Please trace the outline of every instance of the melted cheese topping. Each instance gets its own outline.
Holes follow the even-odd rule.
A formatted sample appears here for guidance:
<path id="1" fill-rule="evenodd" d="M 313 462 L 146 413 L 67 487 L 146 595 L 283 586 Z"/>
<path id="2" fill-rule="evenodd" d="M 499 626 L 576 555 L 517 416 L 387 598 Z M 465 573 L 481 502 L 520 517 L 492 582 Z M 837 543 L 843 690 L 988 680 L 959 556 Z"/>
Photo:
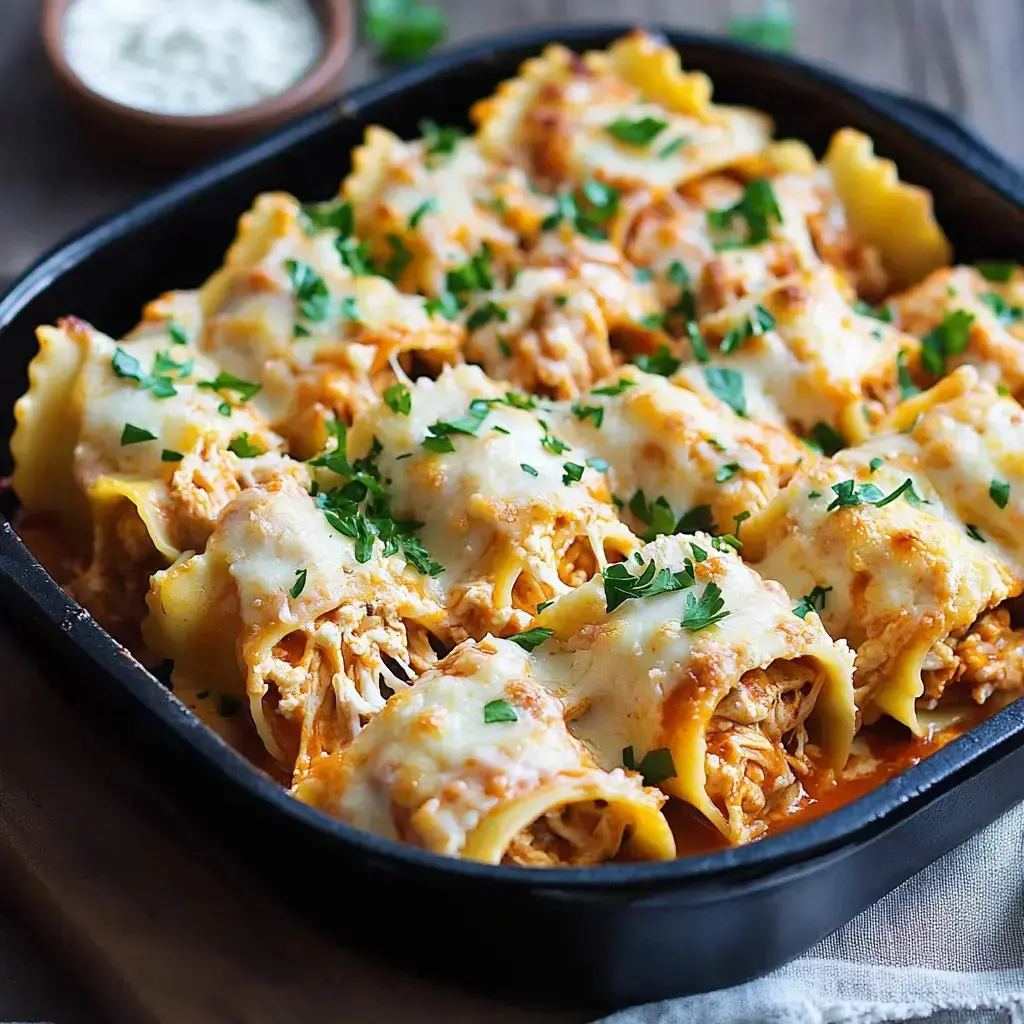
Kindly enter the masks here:
<path id="1" fill-rule="evenodd" d="M 614 395 L 588 394 L 570 406 L 562 406 L 554 416 L 560 434 L 578 448 L 609 463 L 608 478 L 612 491 L 627 503 L 641 490 L 648 503 L 664 497 L 676 518 L 700 506 L 709 506 L 712 518 L 720 532 L 733 532 L 735 517 L 766 505 L 800 461 L 812 456 L 785 431 L 738 417 L 724 402 L 630 367 L 605 382 L 606 388 L 624 380 L 632 384 Z M 631 513 L 633 526 L 641 533 L 651 526 Z"/>
<path id="2" fill-rule="evenodd" d="M 370 451 L 374 437 L 383 447 L 378 465 L 390 491 L 395 518 L 418 519 L 425 524 L 420 536 L 433 558 L 445 566 L 440 580 L 457 617 L 462 613 L 471 632 L 480 633 L 526 622 L 530 612 L 514 613 L 569 590 L 576 582 L 575 558 L 583 558 L 583 579 L 605 564 L 608 554 L 629 554 L 637 542 L 614 514 L 602 476 L 587 468 L 579 481 L 566 481 L 566 463 L 574 460 L 572 450 L 559 451 L 561 440 L 544 430 L 544 411 L 515 408 L 502 401 L 506 392 L 475 367 L 448 368 L 436 381 L 422 380 L 411 387 L 411 410 L 407 416 L 382 406 L 357 423 L 350 436 L 350 458 L 357 458 Z M 435 424 L 449 424 L 467 416 L 474 401 L 492 403 L 473 434 L 449 433 L 454 451 L 434 451 L 423 445 Z"/>
<path id="3" fill-rule="evenodd" d="M 780 425 L 791 424 L 804 434 L 821 422 L 839 431 L 851 443 L 867 437 L 871 423 L 899 401 L 898 360 L 900 351 L 916 351 L 916 341 L 872 317 L 854 312 L 840 277 L 831 268 L 823 267 L 785 280 L 761 296 L 748 298 L 700 321 L 700 330 L 709 343 L 718 342 L 767 313 L 773 325 L 752 336 L 745 337 L 730 354 L 716 354 L 710 366 L 740 375 L 747 416 Z M 712 390 L 706 366 L 686 366 L 679 374 L 690 386 L 705 392 Z"/>
<path id="4" fill-rule="evenodd" d="M 608 802 L 610 814 L 625 814 L 641 827 L 638 851 L 660 859 L 674 855 L 674 844 L 658 808 L 664 800 L 654 791 L 644 790 L 636 775 L 599 771 L 584 747 L 565 728 L 561 704 L 532 680 L 529 656 L 513 643 L 488 638 L 476 646 L 462 646 L 414 687 L 395 696 L 341 757 L 319 764 L 310 780 L 298 788 L 298 796 L 369 832 L 417 844 L 438 853 L 498 863 L 518 831 L 549 811 L 587 797 Z M 521 804 L 526 812 L 508 813 Z"/>
<path id="5" fill-rule="evenodd" d="M 793 614 L 791 600 L 779 584 L 763 579 L 733 553 L 718 552 L 708 534 L 660 538 L 624 564 L 637 577 L 652 561 L 658 570 L 689 571 L 696 581 L 685 590 L 625 600 L 611 613 L 606 612 L 605 583 L 600 575 L 544 611 L 536 622 L 552 629 L 558 644 L 551 649 L 549 671 L 564 689 L 574 732 L 584 740 L 604 767 L 621 763 L 623 748 L 632 747 L 637 763 L 648 752 L 665 747 L 671 754 L 676 774 L 660 784 L 666 791 L 693 804 L 728 834 L 722 814 L 708 796 L 705 771 L 706 731 L 716 708 L 750 669 L 766 668 L 779 659 L 811 658 L 828 676 L 821 732 L 823 749 L 838 767 L 844 763 L 853 737 L 852 658 L 843 642 L 833 643 L 814 614 L 802 619 Z M 697 631 L 682 624 L 689 607 L 701 600 L 712 583 L 720 590 L 727 614 L 718 622 Z"/>

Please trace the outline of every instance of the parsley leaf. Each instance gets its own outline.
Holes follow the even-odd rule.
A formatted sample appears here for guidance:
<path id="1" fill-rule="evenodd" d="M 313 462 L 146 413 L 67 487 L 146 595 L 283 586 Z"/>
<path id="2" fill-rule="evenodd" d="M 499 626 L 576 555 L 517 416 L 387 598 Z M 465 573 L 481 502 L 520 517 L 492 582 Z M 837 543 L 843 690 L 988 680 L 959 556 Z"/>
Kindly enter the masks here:
<path id="1" fill-rule="evenodd" d="M 581 480 L 584 472 L 584 466 L 570 462 L 563 463 L 563 471 L 562 484 L 567 485 Z"/>
<path id="2" fill-rule="evenodd" d="M 182 461 L 184 457 L 184 453 L 169 449 L 163 449 L 161 453 L 161 461 L 165 463 L 174 463 Z"/>
<path id="3" fill-rule="evenodd" d="M 834 428 L 825 422 L 820 421 L 811 428 L 809 440 L 821 451 L 827 456 L 832 456 L 845 447 L 846 443 L 842 435 Z"/>
<path id="4" fill-rule="evenodd" d="M 411 412 L 412 402 L 412 396 L 407 386 L 400 382 L 386 388 L 383 395 L 385 404 L 396 414 L 408 416 Z"/>
<path id="5" fill-rule="evenodd" d="M 437 7 L 409 0 L 366 0 L 364 7 L 364 23 L 367 36 L 378 49 L 378 59 L 384 63 L 404 63 L 420 59 L 444 39 L 447 31 L 447 22 L 444 12 Z"/>
<path id="6" fill-rule="evenodd" d="M 966 524 L 965 528 L 967 533 L 970 538 L 983 543 L 987 542 L 977 527 L 972 524 Z"/>
<path id="7" fill-rule="evenodd" d="M 595 428 L 599 429 L 602 425 L 605 409 L 601 406 L 585 406 L 580 403 L 576 403 L 571 406 L 571 411 L 578 420 L 584 422 L 589 418 L 593 420 Z"/>
<path id="8" fill-rule="evenodd" d="M 503 699 L 497 699 L 484 704 L 484 724 L 508 723 L 518 721 L 517 714 L 513 706 Z"/>
<path id="9" fill-rule="evenodd" d="M 461 310 L 459 302 L 451 292 L 445 290 L 437 297 L 426 300 L 424 309 L 428 316 L 439 315 L 449 320 L 456 320 Z"/>
<path id="10" fill-rule="evenodd" d="M 201 389 L 207 389 L 219 394 L 226 392 L 234 392 L 240 402 L 249 402 L 262 388 L 262 384 L 244 380 L 222 370 L 212 381 L 200 381 L 197 386 Z"/>
<path id="11" fill-rule="evenodd" d="M 905 495 L 908 502 L 913 505 L 931 504 L 928 500 L 921 498 L 915 491 L 912 480 L 908 478 L 888 495 L 872 502 L 877 507 L 882 507 L 898 499 L 901 495 Z"/>
<path id="12" fill-rule="evenodd" d="M 508 639 L 519 646 L 527 652 L 531 652 L 541 645 L 553 635 L 554 630 L 546 627 L 535 627 L 510 637 Z"/>
<path id="13" fill-rule="evenodd" d="M 744 390 L 744 383 L 742 374 L 734 370 L 717 367 L 707 367 L 703 372 L 709 390 L 717 397 L 727 404 L 740 416 L 745 417 L 747 413 L 747 405 Z"/>
<path id="14" fill-rule="evenodd" d="M 148 430 L 126 422 L 122 431 L 119 443 L 123 446 L 156 440 L 157 436 Z"/>
<path id="15" fill-rule="evenodd" d="M 864 301 L 858 299 L 853 302 L 852 307 L 858 314 L 871 317 L 885 323 L 891 323 L 893 318 L 892 311 L 889 307 L 875 307 Z"/>
<path id="16" fill-rule="evenodd" d="M 493 300 L 488 299 L 485 303 L 471 314 L 466 323 L 467 330 L 471 332 L 476 330 L 494 320 L 505 323 L 508 319 L 508 312 L 506 308 Z"/>
<path id="17" fill-rule="evenodd" d="M 667 346 L 660 345 L 655 354 L 640 354 L 635 357 L 634 364 L 644 372 L 668 377 L 675 373 L 681 365 L 681 361 L 673 356 Z"/>
<path id="18" fill-rule="evenodd" d="M 1001 509 L 1005 508 L 1009 500 L 1011 486 L 1009 482 L 995 478 L 990 481 L 989 494 L 992 501 Z"/>
<path id="19" fill-rule="evenodd" d="M 708 211 L 707 217 L 709 229 L 723 239 L 715 247 L 748 246 L 760 244 L 770 239 L 772 222 L 781 224 L 782 216 L 772 184 L 764 179 L 756 179 L 747 184 L 742 198 L 738 203 L 725 209 Z M 745 221 L 746 231 L 739 235 L 734 229 L 734 222 L 738 219 Z"/>
<path id="20" fill-rule="evenodd" d="M 1006 325 L 1012 324 L 1024 317 L 1024 307 L 1018 306 L 1012 306 L 996 293 L 992 292 L 987 292 L 979 294 L 979 300 L 991 310 L 1001 324 Z"/>
<path id="21" fill-rule="evenodd" d="M 926 369 L 938 376 L 945 372 L 946 358 L 963 353 L 969 343 L 971 327 L 975 319 L 974 315 L 962 309 L 957 309 L 947 314 L 939 325 L 922 338 L 921 359 Z"/>
<path id="22" fill-rule="evenodd" d="M 621 378 L 616 384 L 592 389 L 590 393 L 593 394 L 613 397 L 620 394 L 630 387 L 634 386 L 635 382 L 626 378 Z"/>
<path id="23" fill-rule="evenodd" d="M 1011 280 L 1017 265 L 1010 261 L 979 261 L 975 263 L 975 267 L 986 280 L 995 283 L 1007 283 Z"/>
<path id="24" fill-rule="evenodd" d="M 138 360 L 118 345 L 111 360 L 111 368 L 118 378 L 134 380 L 142 390 L 150 390 L 155 398 L 168 398 L 178 394 L 173 381 L 180 381 L 190 373 L 193 365 L 192 360 L 180 365 L 171 360 L 164 352 L 155 354 L 153 372 L 149 374 L 144 372 Z"/>
<path id="25" fill-rule="evenodd" d="M 463 131 L 457 127 L 451 126 L 440 127 L 432 119 L 424 119 L 419 122 L 419 130 L 423 138 L 427 154 L 434 157 L 442 156 L 447 157 L 453 154 L 464 137 Z"/>
<path id="26" fill-rule="evenodd" d="M 820 612 L 825 608 L 826 594 L 834 589 L 830 586 L 826 587 L 815 586 L 809 594 L 805 595 L 793 609 L 794 614 L 803 619 L 812 611 Z"/>
<path id="27" fill-rule="evenodd" d="M 330 306 L 330 294 L 324 279 L 307 263 L 289 258 L 284 264 L 296 296 L 298 313 L 301 317 L 312 322 L 322 321 L 327 318 Z"/>
<path id="28" fill-rule="evenodd" d="M 466 263 L 447 272 L 446 277 L 446 289 L 458 298 L 472 291 L 492 289 L 495 284 L 491 262 L 490 248 L 484 245 L 479 252 L 472 256 Z"/>
<path id="29" fill-rule="evenodd" d="M 658 748 L 647 753 L 635 769 L 642 775 L 645 784 L 654 786 L 675 777 L 677 773 L 669 748 Z"/>
<path id="30" fill-rule="evenodd" d="M 606 131 L 620 142 L 636 147 L 646 147 L 668 126 L 666 121 L 648 116 L 636 120 L 618 119 L 606 126 Z"/>
<path id="31" fill-rule="evenodd" d="M 544 431 L 541 442 L 543 448 L 555 455 L 560 455 L 567 451 L 571 450 L 571 446 L 550 434 L 548 425 L 546 421 L 541 420 L 540 424 Z"/>
<path id="32" fill-rule="evenodd" d="M 349 237 L 354 232 L 354 213 L 351 203 L 341 200 L 331 200 L 323 203 L 301 205 L 299 210 L 298 219 L 306 234 L 312 237 L 320 230 L 337 230 L 342 237 Z"/>
<path id="33" fill-rule="evenodd" d="M 686 603 L 684 616 L 681 622 L 682 627 L 690 632 L 698 632 L 720 621 L 730 614 L 721 595 L 721 588 L 715 583 L 709 581 L 699 599 L 695 598 L 691 592 L 686 593 L 685 597 Z"/>
<path id="34" fill-rule="evenodd" d="M 831 486 L 836 498 L 828 505 L 826 511 L 851 507 L 856 507 L 864 503 L 872 504 L 883 497 L 882 492 L 874 485 L 869 483 L 858 486 L 854 479 L 848 479 Z"/>
<path id="35" fill-rule="evenodd" d="M 884 464 L 884 460 L 880 457 L 875 457 L 870 460 L 869 465 L 869 470 L 872 474 Z"/>
<path id="36" fill-rule="evenodd" d="M 254 458 L 260 455 L 264 454 L 264 448 L 250 442 L 248 432 L 241 432 L 231 440 L 227 449 L 240 458 Z"/>
<path id="37" fill-rule="evenodd" d="M 653 560 L 647 562 L 640 574 L 635 577 L 629 570 L 629 562 L 621 562 L 610 565 L 602 572 L 605 594 L 607 612 L 611 613 L 627 600 L 648 598 L 685 589 L 693 585 L 694 579 L 692 572 L 684 569 L 674 573 L 668 568 L 659 569 Z"/>
<path id="38" fill-rule="evenodd" d="M 689 533 L 702 532 L 713 534 L 718 531 L 714 521 L 710 505 L 699 505 L 692 508 L 681 517 L 676 525 L 674 533 Z"/>
<path id="39" fill-rule="evenodd" d="M 909 370 L 907 365 L 908 353 L 906 349 L 901 349 L 897 356 L 897 370 L 901 399 L 905 400 L 914 396 L 920 393 L 920 389 L 914 382 L 910 375 Z"/>
<path id="40" fill-rule="evenodd" d="M 520 467 L 524 472 L 536 478 L 539 474 L 535 467 L 526 463 L 521 463 Z"/>
<path id="41" fill-rule="evenodd" d="M 411 215 L 408 222 L 408 227 L 412 230 L 416 229 L 423 217 L 431 213 L 436 213 L 439 209 L 439 205 L 438 200 L 434 197 L 429 197 L 418 206 Z"/>
<path id="42" fill-rule="evenodd" d="M 690 141 L 688 136 L 679 136 L 666 144 L 658 151 L 657 156 L 663 159 L 669 157 L 679 150 L 685 147 Z"/>
<path id="43" fill-rule="evenodd" d="M 173 320 L 168 323 L 168 331 L 172 344 L 188 345 L 189 341 L 188 334 L 182 326 Z"/>
<path id="44" fill-rule="evenodd" d="M 649 528 L 640 536 L 646 541 L 654 540 L 657 536 L 678 532 L 676 525 L 676 516 L 670 504 L 664 496 L 660 496 L 649 502 L 642 488 L 638 489 L 629 501 L 629 508 L 632 514 Z"/>
<path id="45" fill-rule="evenodd" d="M 764 306 L 757 304 L 744 322 L 738 327 L 730 331 L 723 337 L 720 347 L 721 354 L 729 354 L 736 350 L 746 340 L 752 337 L 759 336 L 775 328 L 776 324 L 774 316 Z"/>
<path id="46" fill-rule="evenodd" d="M 714 477 L 715 482 L 720 483 L 726 482 L 742 469 L 739 464 L 735 462 L 731 462 L 725 464 L 718 469 Z"/>
<path id="47" fill-rule="evenodd" d="M 296 578 L 294 583 L 289 592 L 292 598 L 296 599 L 300 596 L 304 589 L 307 581 L 307 568 L 295 569 L 295 574 Z"/>

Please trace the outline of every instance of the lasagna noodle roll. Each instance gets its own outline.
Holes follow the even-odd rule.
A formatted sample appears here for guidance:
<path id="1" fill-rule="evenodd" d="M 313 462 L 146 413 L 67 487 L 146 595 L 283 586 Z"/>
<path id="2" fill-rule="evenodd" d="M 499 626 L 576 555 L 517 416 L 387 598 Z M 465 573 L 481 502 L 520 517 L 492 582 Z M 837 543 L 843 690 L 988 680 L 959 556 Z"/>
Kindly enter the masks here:
<path id="1" fill-rule="evenodd" d="M 917 352 L 917 340 L 872 317 L 854 310 L 846 284 L 835 269 L 825 266 L 785 279 L 760 296 L 751 296 L 721 311 L 702 318 L 699 331 L 713 350 L 710 364 L 685 366 L 679 375 L 696 388 L 723 396 L 737 412 L 755 419 L 790 426 L 802 434 L 812 433 L 820 423 L 841 434 L 846 443 L 858 443 L 870 435 L 874 423 L 900 400 L 900 354 Z"/>
<path id="2" fill-rule="evenodd" d="M 616 517 L 603 476 L 574 459 L 569 445 L 555 435 L 535 400 L 502 388 L 473 366 L 447 368 L 436 381 L 422 379 L 410 388 L 408 413 L 381 405 L 357 422 L 349 435 L 349 454 L 353 462 L 375 452 L 382 479 L 388 484 L 394 518 L 423 521 L 422 542 L 443 568 L 438 578 L 453 616 L 472 635 L 523 628 L 539 603 L 572 589 L 602 567 L 630 553 L 638 545 L 634 535 Z"/>
<path id="3" fill-rule="evenodd" d="M 928 382 L 961 365 L 973 365 L 984 379 L 1002 386 L 1019 399 L 1024 398 L 1024 272 L 1017 269 L 1006 283 L 989 281 L 974 267 L 959 266 L 938 270 L 890 302 L 890 308 L 902 329 L 923 339 L 919 375 Z"/>
<path id="4" fill-rule="evenodd" d="M 429 312 L 423 297 L 401 294 L 389 280 L 375 273 L 353 232 L 351 207 L 341 200 L 305 207 L 286 194 L 266 194 L 241 218 L 238 235 L 223 265 L 199 290 L 205 326 L 200 346 L 228 372 L 261 385 L 257 403 L 274 428 L 286 435 L 299 455 L 308 456 L 324 444 L 323 418 L 334 415 L 349 421 L 395 379 L 390 365 L 395 361 L 433 371 L 456 358 L 463 339 L 463 328 Z"/>
<path id="5" fill-rule="evenodd" d="M 633 528 L 647 535 L 673 532 L 680 521 L 704 524 L 690 527 L 730 533 L 738 516 L 764 506 L 793 473 L 798 463 L 812 456 L 787 430 L 739 417 L 725 402 L 632 367 L 624 367 L 617 375 L 557 413 L 558 432 L 580 450 L 607 463 L 608 485 L 624 502 Z"/>
<path id="6" fill-rule="evenodd" d="M 535 622 L 554 631 L 548 649 L 573 728 L 605 768 L 629 759 L 666 792 L 695 806 L 733 843 L 748 841 L 763 833 L 771 820 L 790 811 L 802 795 L 799 778 L 810 770 L 812 752 L 837 771 L 844 766 L 853 737 L 855 718 L 852 684 L 852 656 L 843 641 L 833 642 L 815 614 L 801 620 L 780 584 L 763 579 L 731 550 L 719 551 L 707 534 L 663 537 L 544 610 Z"/>
<path id="7" fill-rule="evenodd" d="M 30 389 L 16 404 L 16 429 L 11 443 L 15 462 L 13 483 L 26 517 L 55 522 L 75 544 L 72 588 L 77 598 L 111 629 L 137 621 L 150 572 L 173 561 L 184 550 L 201 548 L 225 506 L 246 487 L 281 476 L 306 477 L 306 468 L 282 455 L 282 441 L 237 390 L 220 391 L 217 369 L 190 347 L 175 343 L 161 323 L 150 325 L 121 346 L 83 322 L 71 319 L 39 331 L 40 350 L 30 366 Z"/>
<path id="8" fill-rule="evenodd" d="M 449 273 L 468 265 L 483 251 L 502 270 L 509 270 L 521 261 L 521 236 L 531 237 L 537 234 L 541 221 L 555 208 L 552 200 L 534 193 L 521 169 L 507 164 L 499 164 L 482 157 L 475 140 L 463 137 L 457 129 L 432 127 L 427 137 L 407 143 L 380 126 L 368 128 L 364 144 L 353 153 L 353 171 L 343 184 L 343 194 L 352 205 L 358 232 L 369 240 L 372 254 L 379 263 L 394 268 L 392 275 L 403 289 L 438 296 L 449 290 Z"/>
<path id="9" fill-rule="evenodd" d="M 477 643 L 466 642 L 409 688 L 397 694 L 347 749 L 320 761 L 295 791 L 299 798 L 363 830 L 443 854 L 493 864 L 504 863 L 535 867 L 596 865 L 622 853 L 634 860 L 665 860 L 675 856 L 674 838 L 660 810 L 665 798 L 657 790 L 645 788 L 637 775 L 621 770 L 603 771 L 565 725 L 561 703 L 533 679 L 530 655 L 511 642 L 488 637 Z"/>
<path id="10" fill-rule="evenodd" d="M 1008 629 L 1008 610 L 1000 606 L 1021 592 L 1019 573 L 974 524 L 960 520 L 956 497 L 945 498 L 928 479 L 928 457 L 904 434 L 882 436 L 801 471 L 767 507 L 746 524 L 744 551 L 763 575 L 780 580 L 793 595 L 803 595 L 802 608 L 816 607 L 829 633 L 846 639 L 857 655 L 857 700 L 868 722 L 886 713 L 919 733 L 918 707 L 933 706 L 951 681 L 982 682 L 969 656 L 984 658 L 980 634 L 993 642 L 991 666 L 1004 659 L 1020 683 L 1019 642 Z"/>
<path id="11" fill-rule="evenodd" d="M 491 158 L 516 162 L 547 184 L 579 184 L 593 176 L 623 189 L 654 187 L 669 189 L 759 151 L 769 139 L 772 126 L 767 116 L 751 110 L 710 104 L 710 82 L 702 75 L 684 74 L 674 51 L 649 35 L 639 32 L 619 42 L 608 52 L 587 54 L 582 60 L 562 46 L 551 46 L 522 65 L 519 76 L 502 84 L 493 96 L 474 105 L 471 111 L 482 151 Z M 628 127 L 639 122 L 645 126 L 640 135 Z"/>
<path id="12" fill-rule="evenodd" d="M 409 681 L 435 661 L 429 636 L 445 637 L 444 611 L 433 593 L 430 580 L 407 567 L 398 557 L 384 558 L 379 540 L 360 561 L 353 540 L 332 528 L 311 497 L 290 480 L 276 486 L 248 490 L 228 507 L 202 554 L 194 555 L 155 575 L 148 598 L 149 614 L 143 628 L 148 647 L 159 657 L 175 661 L 175 676 L 196 689 L 226 692 L 247 702 L 258 733 L 271 756 L 299 779 L 318 755 L 347 744 L 385 703 L 386 695 L 407 688 Z"/>

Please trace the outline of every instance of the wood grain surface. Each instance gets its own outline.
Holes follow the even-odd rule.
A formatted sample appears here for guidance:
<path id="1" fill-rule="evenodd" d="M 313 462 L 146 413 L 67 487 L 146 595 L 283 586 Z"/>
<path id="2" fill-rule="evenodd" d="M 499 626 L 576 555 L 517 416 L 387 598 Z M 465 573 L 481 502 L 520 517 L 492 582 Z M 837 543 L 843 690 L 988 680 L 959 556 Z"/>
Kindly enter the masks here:
<path id="1" fill-rule="evenodd" d="M 1024 0 L 793 0 L 797 53 L 862 80 L 923 98 L 968 120 L 1013 160 L 1024 162 L 1021 106 L 1024 102 Z M 0 0 L 0 279 L 14 275 L 67 234 L 160 186 L 166 180 L 110 158 L 85 135 L 65 106 L 42 53 L 37 24 L 41 0 Z M 710 31 L 724 31 L 732 17 L 757 10 L 757 0 L 548 0 L 441 0 L 451 24 L 448 45 L 521 25 L 609 20 L 674 24 Z M 27 897 L 30 879 L 16 892 L 0 892 L 0 1019 L 44 1019 L 69 1024 L 95 1020 L 74 983 L 18 922 L 11 906 L 30 911 L 38 902 Z M 39 721 L 39 709 L 32 710 L 31 689 L 46 686 L 10 636 L 0 630 L 0 652 L 6 680 L 17 678 L 18 686 L 6 685 L 4 709 L 6 721 Z M 62 916 L 50 914 L 46 937 L 50 943 L 87 911 L 89 891 L 83 884 L 53 896 Z M 405 1020 L 459 1019 L 451 1000 L 410 982 L 423 1012 L 405 1015 Z M 22 809 L 34 808 L 40 774 L 8 744 L 8 778 L 32 778 Z M 73 764 L 62 764 L 60 751 L 51 747 L 38 772 L 48 771 L 54 791 L 80 777 Z M 361 49 L 354 56 L 348 80 L 352 86 L 380 72 L 367 50 Z M 94 810 L 108 805 L 122 790 L 97 782 Z M 362 1019 L 383 1020 L 363 985 Z M 84 791 L 76 827 L 86 835 L 90 796 Z M 67 746 L 75 746 L 75 725 L 60 711 Z M 477 1005 L 474 1010 L 493 1020 L 513 1018 Z M 93 741 L 83 726 L 78 749 L 89 749 Z M 39 847 L 57 854 L 52 841 Z M 67 826 L 57 821 L 54 836 Z M 141 916 L 155 912 L 147 904 Z"/>
<path id="2" fill-rule="evenodd" d="M 797 53 L 860 79 L 926 99 L 970 121 L 1013 160 L 1024 162 L 1021 106 L 1024 101 L 1024 3 L 1019 0 L 793 0 Z M 67 234 L 149 192 L 165 180 L 123 162 L 114 162 L 83 133 L 65 106 L 45 60 L 37 29 L 40 0 L 0 0 L 0 277 L 12 276 Z M 451 23 L 448 45 L 505 29 L 532 24 L 614 20 L 682 25 L 706 31 L 725 31 L 732 17 L 758 9 L 755 0 L 492 0 L 441 0 Z M 370 54 L 361 48 L 351 63 L 348 82 L 355 85 L 378 73 Z"/>

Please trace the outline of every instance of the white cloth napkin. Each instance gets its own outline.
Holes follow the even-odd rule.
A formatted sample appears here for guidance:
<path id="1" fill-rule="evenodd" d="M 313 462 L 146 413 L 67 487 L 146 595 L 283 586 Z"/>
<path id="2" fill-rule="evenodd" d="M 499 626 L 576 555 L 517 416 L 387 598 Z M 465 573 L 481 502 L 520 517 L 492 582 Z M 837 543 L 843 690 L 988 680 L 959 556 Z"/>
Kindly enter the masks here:
<path id="1" fill-rule="evenodd" d="M 634 1008 L 605 1019 L 607 1024 L 885 1024 L 889 1022 L 926 1021 L 936 1024 L 1024 1024 L 1024 808 L 1023 804 L 906 883 L 796 961 L 762 979 L 727 990 Z"/>

